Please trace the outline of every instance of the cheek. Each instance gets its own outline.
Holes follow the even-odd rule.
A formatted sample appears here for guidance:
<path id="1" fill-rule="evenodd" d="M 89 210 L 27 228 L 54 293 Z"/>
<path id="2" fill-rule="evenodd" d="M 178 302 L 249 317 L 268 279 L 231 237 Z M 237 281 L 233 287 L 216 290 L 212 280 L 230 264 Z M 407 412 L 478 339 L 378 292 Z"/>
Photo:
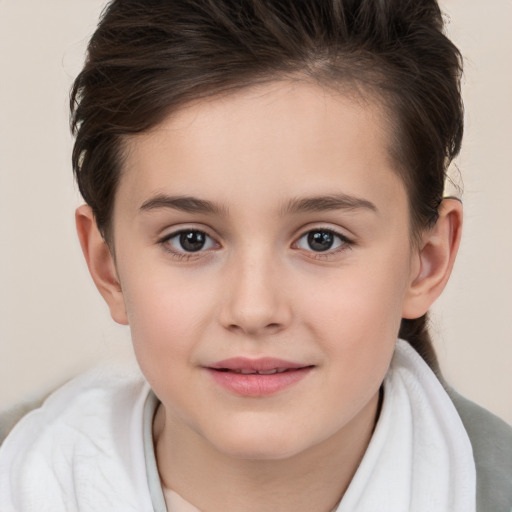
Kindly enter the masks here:
<path id="1" fill-rule="evenodd" d="M 303 295 L 302 315 L 313 337 L 321 341 L 328 356 L 328 364 L 338 367 L 340 371 L 331 373 L 333 379 L 343 379 L 348 387 L 367 387 L 378 386 L 386 371 L 393 352 L 400 325 L 402 305 L 406 289 L 407 277 L 404 273 L 407 263 L 407 251 L 398 255 L 392 251 L 385 257 L 372 259 L 372 265 L 365 261 L 343 269 L 336 275 L 315 287 L 309 286 L 315 293 Z"/>
<path id="2" fill-rule="evenodd" d="M 178 361 L 189 359 L 195 342 L 201 338 L 201 334 L 212 314 L 212 305 L 211 292 L 198 285 L 196 280 L 186 279 L 160 272 L 156 277 L 147 271 L 140 274 L 141 278 L 128 279 L 123 285 L 123 290 L 134 350 L 144 372 L 144 366 L 157 364 L 168 368 Z"/>
<path id="3" fill-rule="evenodd" d="M 362 264 L 351 268 L 343 269 L 336 275 L 332 275 L 322 283 L 304 287 L 315 292 L 303 293 L 305 300 L 304 314 L 305 318 L 310 318 L 315 325 L 326 332 L 336 333 L 343 339 L 344 335 L 358 344 L 378 333 L 385 337 L 397 333 L 401 318 L 401 310 L 406 288 L 406 280 L 402 271 L 396 271 L 396 265 L 388 264 L 382 264 L 379 269 Z"/>

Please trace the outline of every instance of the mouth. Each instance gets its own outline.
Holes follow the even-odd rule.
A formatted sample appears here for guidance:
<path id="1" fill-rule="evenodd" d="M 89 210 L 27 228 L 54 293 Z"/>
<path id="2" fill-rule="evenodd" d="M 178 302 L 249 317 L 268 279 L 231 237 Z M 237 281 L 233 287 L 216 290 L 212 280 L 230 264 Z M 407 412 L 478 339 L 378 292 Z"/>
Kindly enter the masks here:
<path id="1" fill-rule="evenodd" d="M 255 375 L 253 374 L 262 375 L 272 375 L 277 373 L 281 373 L 298 370 L 302 368 L 277 368 L 266 370 L 237 369 L 219 368 L 213 368 L 214 370 L 222 372 L 229 372 L 241 374 L 246 375 Z"/>
<path id="2" fill-rule="evenodd" d="M 260 374 L 268 374 L 281 373 L 308 367 L 313 365 L 303 364 L 276 358 L 269 357 L 265 357 L 254 359 L 243 357 L 237 357 L 233 358 L 227 359 L 215 363 L 208 367 L 214 370 L 227 372 L 231 372 L 249 374 L 259 373 Z"/>
<path id="3" fill-rule="evenodd" d="M 237 395 L 248 397 L 261 397 L 275 394 L 287 388 L 300 381 L 313 370 L 314 365 L 308 365 L 272 358 L 249 359 L 245 358 L 234 358 L 220 361 L 210 366 L 206 367 L 215 382 L 225 389 Z"/>

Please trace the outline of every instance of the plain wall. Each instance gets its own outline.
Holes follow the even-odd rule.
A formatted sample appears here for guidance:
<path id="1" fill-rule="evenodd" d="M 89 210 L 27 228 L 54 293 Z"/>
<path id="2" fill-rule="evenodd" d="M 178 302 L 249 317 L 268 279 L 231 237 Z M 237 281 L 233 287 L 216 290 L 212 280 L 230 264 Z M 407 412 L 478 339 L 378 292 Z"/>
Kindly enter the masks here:
<path id="1" fill-rule="evenodd" d="M 74 208 L 81 202 L 72 179 L 70 156 L 72 142 L 68 128 L 68 93 L 72 81 L 80 69 L 87 41 L 92 33 L 104 0 L 0 0 L 0 399 L 0 409 L 47 390 L 104 358 L 132 358 L 128 328 L 115 325 L 90 279 L 78 245 L 74 227 Z M 465 228 L 461 250 L 451 282 L 433 312 L 433 332 L 444 372 L 456 389 L 512 423 L 512 226 L 512 153 L 510 149 L 512 109 L 512 32 L 512 2 L 508 0 L 446 0 L 441 3 L 449 19 L 448 30 L 465 57 L 466 67 L 463 92 L 466 106 L 466 132 L 463 151 L 457 163 L 464 179 Z"/>

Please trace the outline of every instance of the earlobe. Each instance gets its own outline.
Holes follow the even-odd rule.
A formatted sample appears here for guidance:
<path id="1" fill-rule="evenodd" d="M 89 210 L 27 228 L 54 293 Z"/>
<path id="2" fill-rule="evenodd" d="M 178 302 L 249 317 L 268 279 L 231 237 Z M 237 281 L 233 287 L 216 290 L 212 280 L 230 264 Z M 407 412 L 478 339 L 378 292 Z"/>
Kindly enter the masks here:
<path id="1" fill-rule="evenodd" d="M 118 278 L 114 260 L 110 249 L 99 231 L 91 208 L 87 205 L 83 205 L 76 209 L 75 217 L 77 230 L 82 250 L 88 266 L 93 281 L 109 307 L 112 318 L 118 323 L 127 325 L 128 322 L 122 289 Z"/>
<path id="2" fill-rule="evenodd" d="M 418 318 L 425 314 L 444 289 L 451 273 L 460 243 L 462 226 L 462 205 L 459 200 L 452 198 L 445 198 L 439 209 L 439 217 L 434 227 L 424 232 L 421 246 L 416 256 L 417 260 L 411 277 L 411 281 L 404 301 L 402 314 L 403 318 L 411 319 Z"/>

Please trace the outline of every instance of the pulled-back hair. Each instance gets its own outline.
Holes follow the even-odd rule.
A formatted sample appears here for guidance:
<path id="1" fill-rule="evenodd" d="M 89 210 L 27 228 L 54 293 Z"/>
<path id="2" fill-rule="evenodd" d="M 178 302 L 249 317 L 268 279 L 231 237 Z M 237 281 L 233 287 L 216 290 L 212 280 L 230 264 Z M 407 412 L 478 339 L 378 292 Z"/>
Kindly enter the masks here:
<path id="1" fill-rule="evenodd" d="M 385 108 L 390 128 L 391 153 L 408 194 L 413 244 L 421 232 L 435 224 L 442 199 L 447 166 L 459 151 L 463 129 L 463 112 L 460 91 L 461 57 L 457 49 L 444 34 L 442 15 L 436 0 L 114 0 L 108 5 L 90 42 L 85 66 L 75 81 L 71 94 L 71 123 L 76 139 L 72 157 L 73 167 L 81 194 L 92 209 L 98 226 L 108 244 L 113 242 L 111 220 L 116 191 L 123 165 L 123 143 L 125 136 L 150 129 L 187 102 L 273 80 L 302 77 L 335 88 L 345 87 L 380 100 Z M 435 371 L 439 368 L 427 330 L 427 315 L 417 319 L 403 319 L 399 335 L 409 341 Z"/>

